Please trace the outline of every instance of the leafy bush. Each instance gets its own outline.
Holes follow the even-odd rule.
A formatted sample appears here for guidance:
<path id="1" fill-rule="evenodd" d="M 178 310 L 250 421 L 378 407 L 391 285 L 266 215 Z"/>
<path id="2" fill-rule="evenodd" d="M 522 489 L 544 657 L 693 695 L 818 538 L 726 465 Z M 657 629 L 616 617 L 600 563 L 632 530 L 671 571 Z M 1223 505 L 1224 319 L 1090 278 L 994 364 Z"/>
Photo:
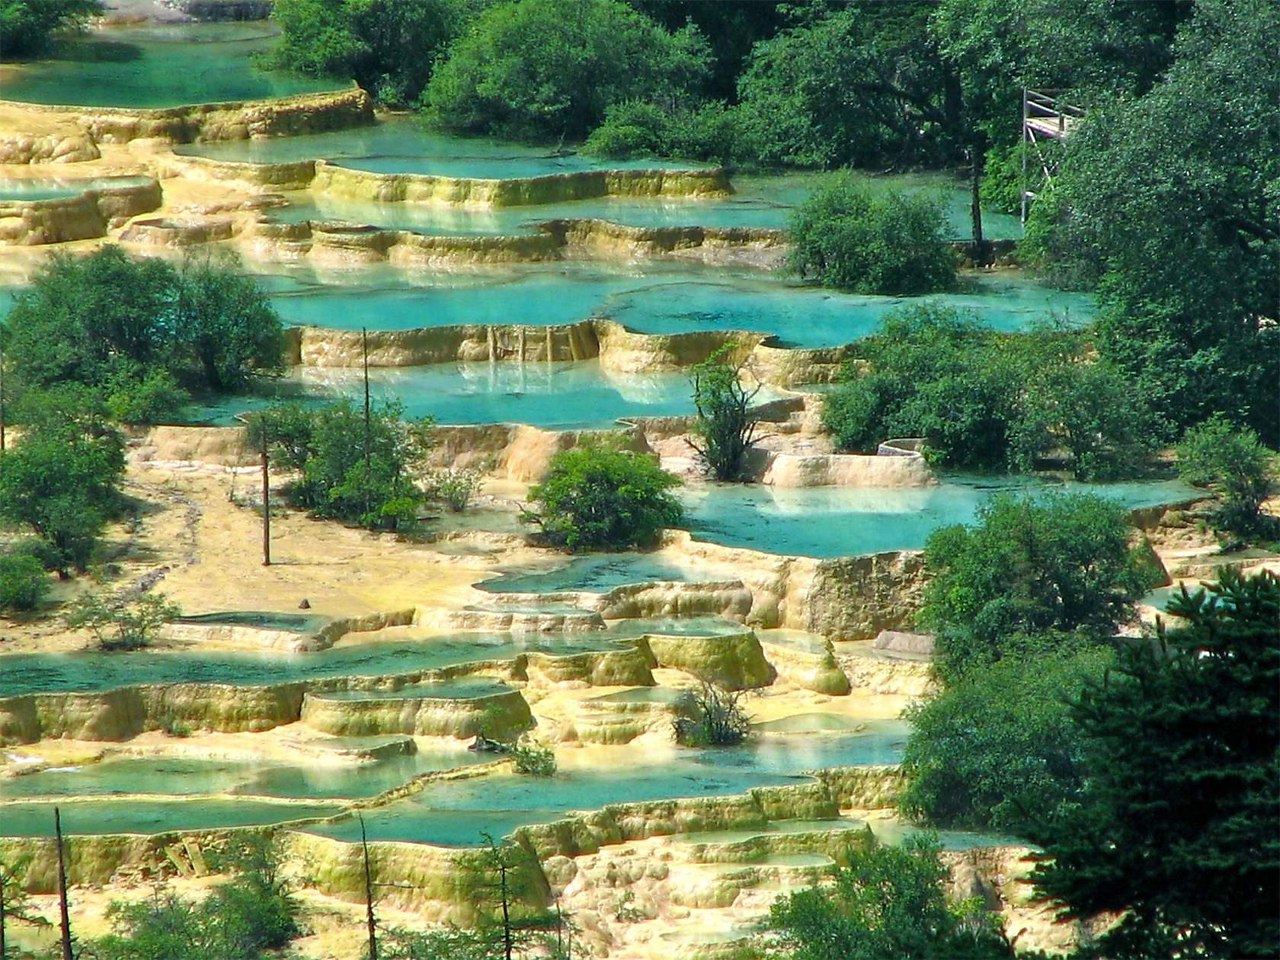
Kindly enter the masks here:
<path id="1" fill-rule="evenodd" d="M 373 405 L 367 431 L 363 412 L 347 398 L 313 412 L 292 403 L 274 407 L 253 418 L 249 443 L 260 450 L 264 433 L 278 464 L 301 472 L 301 477 L 287 490 L 290 502 L 319 516 L 354 523 L 374 529 L 398 530 L 413 524 L 426 494 L 413 477 L 420 471 L 431 440 L 431 420 L 410 421 L 403 418 L 403 408 L 397 401 Z"/>
<path id="2" fill-rule="evenodd" d="M 7 59 L 35 56 L 47 50 L 56 31 L 81 25 L 88 17 L 103 13 L 102 0 L 3 0 L 0 4 L 0 47 Z"/>
<path id="3" fill-rule="evenodd" d="M 253 371 L 279 369 L 283 354 L 282 324 L 256 282 L 239 274 L 234 258 L 192 254 L 178 269 L 161 260 L 133 260 L 113 245 L 83 257 L 56 254 L 37 274 L 30 289 L 19 295 L 5 322 L 6 358 L 19 393 L 18 412 L 37 406 L 47 391 L 78 385 L 123 418 L 149 423 L 173 414 L 186 398 L 181 388 L 220 391 L 241 388 Z M 37 393 L 37 402 L 23 403 L 26 393 Z"/>
<path id="4" fill-rule="evenodd" d="M 979 508 L 974 526 L 953 525 L 933 532 L 925 547 L 925 567 L 930 576 L 919 621 L 937 632 L 943 674 L 953 677 L 985 667 L 1009 655 L 1035 651 L 1073 641 L 1109 640 L 1118 625 L 1133 618 L 1132 603 L 1154 584 L 1144 582 L 1137 551 L 1129 546 L 1130 533 L 1123 508 L 1111 501 L 1088 494 L 1053 495 L 1038 501 L 1001 494 Z"/>
<path id="5" fill-rule="evenodd" d="M 726 746 L 740 744 L 750 733 L 751 718 L 740 705 L 746 691 L 728 691 L 704 681 L 697 689 L 688 692 L 679 702 L 679 714 L 673 722 L 673 730 L 677 743 L 690 746 Z"/>
<path id="6" fill-rule="evenodd" d="M 29 551 L 14 550 L 0 555 L 0 609 L 7 612 L 32 610 L 39 606 L 49 592 L 48 578 L 41 560 Z"/>
<path id="7" fill-rule="evenodd" d="M 60 397 L 55 393 L 47 395 L 53 403 L 42 418 L 30 424 L 23 439 L 6 453 L 0 477 L 0 518 L 30 527 L 49 547 L 42 555 L 48 566 L 64 576 L 70 569 L 85 570 L 103 525 L 120 510 L 117 484 L 124 471 L 124 443 L 120 433 L 91 418 L 77 421 L 55 407 Z"/>
<path id="8" fill-rule="evenodd" d="M 712 101 L 693 106 L 682 105 L 672 108 L 651 101 L 627 100 L 611 105 L 607 110 L 603 122 L 593 130 L 583 145 L 584 153 L 619 159 L 650 156 L 678 158 L 726 164 L 751 160 L 743 151 L 737 110 L 719 101 Z"/>
<path id="9" fill-rule="evenodd" d="M 755 441 L 758 419 L 751 413 L 750 406 L 760 388 L 745 388 L 740 379 L 740 368 L 728 361 L 734 345 L 728 343 L 706 360 L 693 368 L 694 399 L 697 415 L 690 442 L 707 472 L 718 481 L 743 480 L 747 454 Z"/>
<path id="10" fill-rule="evenodd" d="M 442 502 L 451 512 L 460 513 L 466 510 L 475 494 L 483 483 L 483 476 L 475 470 L 449 468 L 431 471 L 426 475 L 425 492 L 428 498 Z"/>
<path id="11" fill-rule="evenodd" d="M 793 245 L 790 265 L 803 276 L 812 276 L 824 285 L 869 294 L 917 294 L 946 289 L 955 283 L 955 256 L 945 239 L 942 204 L 935 198 L 893 190 L 874 190 L 863 180 L 846 171 L 831 176 L 815 189 L 793 215 L 789 230 Z"/>
<path id="12" fill-rule="evenodd" d="M 852 367 L 824 403 L 823 422 L 841 449 L 871 452 L 886 437 L 922 436 L 927 455 L 946 465 L 1030 471 L 1037 459 L 1065 450 L 1079 479 L 1110 479 L 1142 473 L 1149 462 L 1156 432 L 1150 413 L 1117 370 L 1090 357 L 1091 343 L 1077 332 L 1045 327 L 1018 335 L 997 334 L 981 327 L 972 317 L 927 303 L 889 314 L 880 334 L 861 340 L 859 354 L 869 368 Z"/>
<path id="13" fill-rule="evenodd" d="M 281 28 L 281 37 L 269 60 L 271 65 L 304 73 L 354 79 L 384 103 L 403 107 L 415 103 L 445 47 L 461 30 L 475 4 L 462 0 L 276 0 L 272 16 Z"/>
<path id="14" fill-rule="evenodd" d="M 1083 784 L 1081 732 L 1069 719 L 1068 698 L 1078 693 L 1086 680 L 1099 679 L 1113 658 L 1107 649 L 1053 653 L 1032 659 L 1007 658 L 973 674 L 908 709 L 907 718 L 913 728 L 902 763 L 908 784 L 898 804 L 905 813 L 943 827 L 1004 830 L 1026 835 L 1029 826 L 1074 797 Z"/>
<path id="15" fill-rule="evenodd" d="M 1273 455 L 1262 444 L 1256 432 L 1247 428 L 1241 428 L 1221 417 L 1215 417 L 1203 424 L 1188 430 L 1178 450 L 1180 477 L 1190 484 L 1215 489 L 1222 500 L 1214 521 L 1223 529 L 1237 534 L 1274 533 L 1277 523 L 1261 512 L 1271 487 Z"/>
<path id="16" fill-rule="evenodd" d="M 162 594 L 145 593 L 130 597 L 105 598 L 98 593 L 85 593 L 76 600 L 66 618 L 68 626 L 73 629 L 87 628 L 93 633 L 100 649 L 108 651 L 136 650 L 149 646 L 160 627 L 181 615 L 180 609 Z"/>
<path id="17" fill-rule="evenodd" d="M 609 105 L 628 99 L 678 101 L 687 96 L 708 74 L 710 55 L 705 41 L 693 26 L 670 33 L 619 0 L 524 0 L 494 4 L 476 17 L 435 70 L 422 99 L 430 114 L 447 129 L 471 133 L 490 133 L 521 138 L 548 139 L 582 137 L 601 122 Z"/>
<path id="18" fill-rule="evenodd" d="M 837 868 L 832 885 L 816 886 L 789 894 L 775 901 L 768 920 L 770 954 L 803 960 L 901 960 L 905 958 L 948 958 L 952 960 L 1000 960 L 1013 957 L 1013 950 L 1002 934 L 998 915 L 987 914 L 979 901 L 952 902 L 947 895 L 949 874 L 935 839 L 915 835 L 898 847 L 875 845 L 853 857 L 849 866 Z"/>
<path id="19" fill-rule="evenodd" d="M 508 748 L 516 769 L 521 774 L 543 777 L 550 777 L 556 772 L 557 762 L 554 748 L 524 734 Z"/>
<path id="20" fill-rule="evenodd" d="M 262 856 L 275 857 L 269 840 L 254 838 L 226 858 L 238 876 L 220 885 L 201 901 L 190 901 L 171 893 L 159 894 L 153 899 L 130 903 L 114 902 L 108 912 L 114 933 L 92 943 L 93 955 L 101 960 L 171 960 L 178 957 L 207 957 L 211 960 L 261 960 L 266 951 L 274 951 L 286 946 L 301 933 L 297 923 L 299 904 L 280 878 L 277 859 L 261 860 Z M 249 848 L 259 850 L 258 855 L 243 852 Z"/>
<path id="21" fill-rule="evenodd" d="M 679 485 L 678 479 L 662 470 L 652 456 L 633 453 L 603 442 L 562 451 L 553 457 L 546 477 L 529 491 L 529 499 L 539 507 L 529 518 L 540 525 L 546 537 L 572 551 L 588 549 L 618 549 L 655 544 L 663 529 L 679 524 L 684 514 L 680 504 L 667 490 Z"/>

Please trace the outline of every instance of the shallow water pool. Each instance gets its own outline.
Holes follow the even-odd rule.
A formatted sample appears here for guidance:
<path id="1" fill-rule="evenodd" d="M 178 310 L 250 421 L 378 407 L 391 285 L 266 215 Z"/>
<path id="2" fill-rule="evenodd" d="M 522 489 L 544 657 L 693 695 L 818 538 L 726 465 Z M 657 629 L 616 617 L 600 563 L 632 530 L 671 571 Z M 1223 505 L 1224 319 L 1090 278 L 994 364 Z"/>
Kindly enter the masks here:
<path id="1" fill-rule="evenodd" d="M 563 325 L 595 317 L 611 318 L 640 333 L 666 334 L 706 330 L 742 330 L 774 335 L 783 343 L 804 348 L 843 345 L 878 331 L 887 313 L 924 299 L 973 312 L 979 322 L 995 330 L 1016 332 L 1053 315 L 1075 325 L 1093 318 L 1094 308 L 1091 296 L 1054 290 L 1014 273 L 998 273 L 965 279 L 957 291 L 928 298 L 879 297 L 839 293 L 753 272 L 705 271 L 664 266 L 641 270 L 571 264 L 513 270 L 408 275 L 394 270 L 377 268 L 326 275 L 324 284 L 305 272 L 263 278 L 277 309 L 287 323 L 349 329 L 394 330 L 467 324 Z"/>
<path id="2" fill-rule="evenodd" d="M 824 558 L 922 548 L 930 533 L 943 526 L 972 521 L 979 506 L 1001 492 L 1045 495 L 1057 492 L 1092 493 L 1111 499 L 1130 509 L 1178 502 L 1196 497 L 1196 490 L 1176 481 L 1136 482 L 1106 484 L 1050 483 L 1012 478 L 1005 480 L 954 479 L 931 488 L 853 488 L 827 487 L 788 489 L 759 486 L 687 486 L 678 491 L 686 509 L 686 521 L 695 538 L 734 547 L 745 547 L 770 553 Z"/>
<path id="3" fill-rule="evenodd" d="M 205 798 L 195 802 L 189 799 L 117 799 L 59 800 L 63 833 L 70 836 L 101 834 L 153 834 L 178 830 L 195 830 L 270 824 L 331 816 L 341 811 L 336 804 L 287 803 L 253 799 Z M 18 802 L 0 805 L 0 836 L 53 837 L 55 802 Z"/>
<path id="4" fill-rule="evenodd" d="M 440 424 L 520 423 L 551 429 L 601 428 L 613 425 L 619 418 L 687 415 L 693 412 L 690 380 L 680 371 L 645 374 L 623 374 L 603 369 L 597 361 L 568 362 L 490 363 L 482 361 L 399 368 L 375 368 L 370 371 L 371 393 L 375 401 L 398 400 L 409 418 L 431 416 Z M 344 397 L 356 399 L 363 391 L 363 372 L 354 368 L 294 368 L 275 393 L 317 406 Z M 224 397 L 213 403 L 192 408 L 191 421 L 228 424 L 238 414 L 265 406 L 276 398 L 264 395 L 253 397 Z M 762 393 L 760 402 L 770 398 Z"/>
<path id="5" fill-rule="evenodd" d="M 274 42 L 275 28 L 267 24 L 226 22 L 103 28 L 62 41 L 48 59 L 4 67 L 0 79 L 4 99 L 50 104 L 159 108 L 190 104 L 270 98 L 345 88 L 345 83 L 259 69 L 254 58 L 269 49 Z"/>
<path id="6" fill-rule="evenodd" d="M 597 169 L 685 169 L 701 166 L 690 162 L 653 160 L 621 161 L 593 158 L 575 151 L 505 142 L 489 138 L 455 136 L 429 129 L 420 119 L 409 117 L 390 117 L 370 126 L 357 129 L 282 138 L 228 141 L 179 146 L 176 151 L 182 155 L 207 157 L 216 160 L 261 163 L 280 163 L 316 159 L 332 160 L 348 168 L 378 173 L 417 174 L 465 178 L 492 179 L 522 178 Z"/>
<path id="7" fill-rule="evenodd" d="M 718 565 L 700 561 L 694 566 L 679 562 L 668 554 L 624 553 L 620 554 L 594 554 L 576 557 L 560 568 L 548 571 L 525 573 L 513 571 L 499 578 L 477 584 L 481 589 L 495 593 L 552 593 L 568 591 L 605 592 L 622 585 L 661 581 L 685 582 L 737 579 L 730 565 Z"/>

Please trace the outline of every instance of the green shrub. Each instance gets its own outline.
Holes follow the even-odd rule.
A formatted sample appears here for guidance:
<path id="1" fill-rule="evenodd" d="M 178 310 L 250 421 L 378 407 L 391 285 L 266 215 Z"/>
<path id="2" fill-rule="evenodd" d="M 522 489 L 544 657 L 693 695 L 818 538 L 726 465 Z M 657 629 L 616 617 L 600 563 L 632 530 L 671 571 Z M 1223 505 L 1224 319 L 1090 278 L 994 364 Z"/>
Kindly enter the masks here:
<path id="1" fill-rule="evenodd" d="M 874 190 L 848 170 L 825 179 L 793 214 L 789 230 L 793 246 L 790 265 L 803 276 L 811 276 L 823 285 L 868 294 L 907 295 L 943 290 L 954 285 L 956 256 L 945 239 L 942 203 L 936 198 L 893 190 Z"/>
<path id="2" fill-rule="evenodd" d="M 1109 649 L 1058 652 L 1032 658 L 1006 658 L 951 685 L 907 710 L 912 730 L 901 767 L 909 782 L 898 803 L 904 813 L 940 826 L 1010 831 L 1025 836 L 1031 823 L 1074 797 L 1083 784 L 1081 733 L 1071 721 L 1067 698 L 1078 693 L 1085 681 L 1100 678 L 1113 659 Z"/>
<path id="3" fill-rule="evenodd" d="M 881 332 L 858 343 L 864 364 L 850 368 L 823 404 L 823 421 L 840 449 L 871 452 L 888 437 L 923 437 L 926 456 L 948 466 L 1031 470 L 1041 458 L 1067 453 L 1077 478 L 1093 480 L 1139 475 L 1147 469 L 1158 430 L 1147 407 L 1116 368 L 1091 356 L 1091 343 L 1080 333 L 1047 325 L 1022 334 L 1000 334 L 982 328 L 973 317 L 927 303 L 890 313 Z"/>
<path id="4" fill-rule="evenodd" d="M 899 846 L 874 845 L 853 857 L 849 865 L 835 870 L 834 882 L 787 894 L 773 903 L 768 922 L 770 955 L 805 960 L 897 960 L 905 958 L 934 958 L 952 960 L 1012 960 L 1014 950 L 1001 931 L 999 915 L 986 913 L 980 901 L 952 901 L 948 895 L 949 868 L 942 862 L 936 838 L 914 836 Z"/>
<path id="5" fill-rule="evenodd" d="M 673 108 L 649 101 L 627 100 L 609 106 L 602 123 L 591 132 L 583 146 L 584 153 L 619 159 L 654 156 L 716 162 L 722 164 L 749 161 L 742 148 L 737 109 L 718 101 Z"/>
<path id="6" fill-rule="evenodd" d="M 426 475 L 425 492 L 427 497 L 442 502 L 450 512 L 460 513 L 466 510 L 475 494 L 483 483 L 483 476 L 476 470 L 450 468 L 431 471 Z"/>
<path id="7" fill-rule="evenodd" d="M 103 13 L 102 0 L 3 0 L 0 4 L 0 48 L 4 53 L 6 60 L 34 56 L 47 50 L 56 31 L 81 26 L 88 17 Z"/>
<path id="8" fill-rule="evenodd" d="M 516 770 L 522 774 L 543 777 L 550 777 L 556 772 L 557 762 L 554 748 L 524 734 L 509 747 L 509 752 L 513 759 Z"/>
<path id="9" fill-rule="evenodd" d="M 97 593 L 85 593 L 77 599 L 66 618 L 68 626 L 73 629 L 86 628 L 93 633 L 100 649 L 108 651 L 136 650 L 149 646 L 160 627 L 181 615 L 180 609 L 162 594 L 145 593 L 132 597 L 105 598 Z"/>
<path id="10" fill-rule="evenodd" d="M 168 370 L 152 370 L 140 380 L 126 378 L 116 381 L 118 386 L 110 387 L 106 399 L 106 407 L 114 418 L 124 424 L 150 424 L 159 423 L 171 418 L 189 401 L 189 395 L 177 383 Z"/>
<path id="11" fill-rule="evenodd" d="M 421 470 L 431 439 L 431 420 L 405 420 L 402 406 L 395 401 L 372 406 L 367 431 L 363 411 L 346 398 L 315 411 L 294 404 L 279 405 L 252 417 L 249 442 L 260 450 L 264 433 L 278 465 L 300 471 L 302 477 L 287 490 L 290 502 L 319 516 L 354 523 L 374 529 L 402 530 L 413 525 L 426 494 L 413 477 Z"/>
<path id="12" fill-rule="evenodd" d="M 529 518 L 540 525 L 546 537 L 572 551 L 592 549 L 622 549 L 655 545 L 663 529 L 679 524 L 684 514 L 679 502 L 667 491 L 679 485 L 678 479 L 662 470 L 653 457 L 623 450 L 607 443 L 595 443 L 563 451 L 553 457 L 546 477 L 529 491 L 529 498 L 538 508 Z"/>
<path id="13" fill-rule="evenodd" d="M 1273 454 L 1264 447 L 1255 431 L 1239 427 L 1222 417 L 1216 417 L 1187 431 L 1178 449 L 1180 475 L 1188 484 L 1215 489 L 1221 500 L 1221 505 L 1214 518 L 1214 523 L 1229 532 L 1245 535 L 1261 533 L 1275 535 L 1276 521 L 1261 512 L 1271 487 Z"/>
<path id="14" fill-rule="evenodd" d="M 756 439 L 757 418 L 751 413 L 751 404 L 761 388 L 747 389 L 740 380 L 740 368 L 728 361 L 734 347 L 729 343 L 693 369 L 694 400 L 697 414 L 690 441 L 707 473 L 718 481 L 734 481 L 743 479 L 747 466 L 746 457 Z"/>
<path id="15" fill-rule="evenodd" d="M 1038 501 L 1001 494 L 979 508 L 974 525 L 942 527 L 931 535 L 925 547 L 925 567 L 930 576 L 919 621 L 937 632 L 943 676 L 956 677 L 1011 655 L 1025 655 L 1064 644 L 1109 640 L 1119 624 L 1134 618 L 1132 603 L 1154 584 L 1144 581 L 1138 551 L 1130 547 L 1125 511 L 1114 502 L 1089 494 L 1053 495 Z"/>
<path id="16" fill-rule="evenodd" d="M 40 559 L 28 551 L 15 550 L 0 555 L 0 609 L 7 612 L 32 610 L 39 606 L 48 594 L 50 587 L 47 574 Z"/>
<path id="17" fill-rule="evenodd" d="M 547 139 L 583 137 L 602 121 L 609 106 L 627 99 L 673 101 L 684 99 L 709 73 L 710 53 L 705 41 L 693 26 L 671 33 L 619 0 L 524 0 L 496 3 L 477 16 L 435 70 L 422 99 L 431 116 L 448 129 L 470 133 L 489 133 L 520 138 Z"/>
<path id="18" fill-rule="evenodd" d="M 683 745 L 699 747 L 712 746 L 727 746 L 739 744 L 749 736 L 751 719 L 740 704 L 746 691 L 728 691 L 704 681 L 698 688 L 684 695 L 679 704 L 679 714 L 673 722 L 673 731 L 677 742 Z"/>

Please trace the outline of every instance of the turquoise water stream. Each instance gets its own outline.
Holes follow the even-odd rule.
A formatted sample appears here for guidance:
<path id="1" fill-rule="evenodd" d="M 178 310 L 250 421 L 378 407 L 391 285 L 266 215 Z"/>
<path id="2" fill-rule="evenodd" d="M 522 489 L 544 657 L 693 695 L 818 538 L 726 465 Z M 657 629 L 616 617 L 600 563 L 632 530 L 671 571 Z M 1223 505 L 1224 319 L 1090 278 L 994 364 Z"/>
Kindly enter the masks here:
<path id="1" fill-rule="evenodd" d="M 263 23 L 221 23 L 111 27 L 62 41 L 48 59 L 6 67 L 0 79 L 3 98 L 45 104 L 158 108 L 189 104 L 269 98 L 344 88 L 345 83 L 261 70 L 254 59 L 272 47 L 275 28 Z"/>

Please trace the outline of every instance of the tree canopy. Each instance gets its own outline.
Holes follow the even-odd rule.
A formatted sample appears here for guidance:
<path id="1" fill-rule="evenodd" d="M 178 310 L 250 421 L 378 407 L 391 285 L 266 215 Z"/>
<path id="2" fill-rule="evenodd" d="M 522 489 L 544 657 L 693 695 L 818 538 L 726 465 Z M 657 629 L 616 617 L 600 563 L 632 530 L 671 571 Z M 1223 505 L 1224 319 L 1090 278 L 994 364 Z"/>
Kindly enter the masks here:
<path id="1" fill-rule="evenodd" d="M 0 0 L 0 48 L 6 59 L 35 56 L 46 51 L 58 30 L 81 25 L 88 17 L 103 13 L 103 0 Z"/>
<path id="2" fill-rule="evenodd" d="M 1099 945 L 1105 956 L 1121 958 L 1182 957 L 1236 958 L 1273 956 L 1280 939 L 1280 837 L 1275 814 L 1280 807 L 1280 582 L 1270 572 L 1245 577 L 1227 568 L 1216 586 L 1174 597 L 1157 640 L 1121 647 L 1114 669 L 1085 685 L 1071 712 L 1085 739 L 1085 789 L 1077 804 L 1047 827 L 1041 839 L 1046 859 L 1037 872 L 1038 885 L 1076 917 L 1112 910 L 1121 916 Z"/>

